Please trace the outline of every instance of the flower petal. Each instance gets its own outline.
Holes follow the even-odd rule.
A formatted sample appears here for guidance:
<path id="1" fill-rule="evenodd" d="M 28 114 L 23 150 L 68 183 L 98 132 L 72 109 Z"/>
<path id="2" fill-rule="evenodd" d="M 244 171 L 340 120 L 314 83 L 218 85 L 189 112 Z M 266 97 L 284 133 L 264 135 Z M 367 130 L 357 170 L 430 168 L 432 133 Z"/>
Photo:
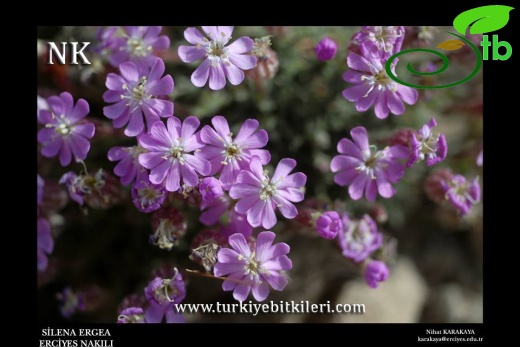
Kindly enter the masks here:
<path id="1" fill-rule="evenodd" d="M 151 171 L 149 177 L 150 182 L 154 184 L 162 184 L 170 170 L 171 164 L 170 162 L 165 160 L 158 165 L 154 167 L 151 168 Z M 141 157 L 140 155 L 139 160 L 140 164 L 144 166 L 145 161 L 141 161 Z"/>
<path id="2" fill-rule="evenodd" d="M 166 189 L 170 192 L 176 192 L 180 187 L 180 181 L 181 175 L 179 166 L 181 166 L 177 163 L 172 163 L 174 164 L 171 164 L 170 168 L 167 172 L 166 181 L 165 179 L 166 184 L 165 185 Z M 150 175 L 150 181 L 151 179 L 151 175 Z"/>
<path id="3" fill-rule="evenodd" d="M 234 250 L 227 248 L 221 248 L 218 253 L 217 256 L 219 264 L 220 263 L 239 264 L 243 267 L 244 262 L 239 260 L 239 253 L 238 253 Z M 214 274 L 217 276 L 227 275 L 225 274 L 218 274 L 220 275 Z"/>
<path id="4" fill-rule="evenodd" d="M 119 69 L 122 77 L 125 79 L 129 82 L 137 82 L 139 79 L 139 72 L 137 66 L 132 62 L 124 62 L 119 65 Z"/>
<path id="5" fill-rule="evenodd" d="M 244 80 L 245 76 L 244 72 L 233 64 L 231 63 L 228 65 L 222 65 L 222 67 L 226 76 L 232 85 L 239 85 Z"/>
<path id="6" fill-rule="evenodd" d="M 209 85 L 210 89 L 215 90 L 219 90 L 225 87 L 226 83 L 226 77 L 222 64 L 217 64 L 214 66 L 210 66 L 209 75 Z"/>
<path id="7" fill-rule="evenodd" d="M 229 245 L 237 252 L 242 255 L 248 258 L 251 254 L 251 250 L 243 234 L 239 233 L 236 233 L 230 236 L 229 235 L 228 241 Z"/>
<path id="8" fill-rule="evenodd" d="M 242 54 L 231 53 L 231 51 L 228 55 L 229 61 L 234 65 L 240 69 L 245 70 L 249 70 L 253 68 L 257 65 L 257 60 L 256 56 L 252 55 Z"/>
<path id="9" fill-rule="evenodd" d="M 250 38 L 244 36 L 239 38 L 232 43 L 227 46 L 228 50 L 233 53 L 238 54 L 244 53 L 248 52 L 252 50 L 254 45 L 254 41 Z"/>
<path id="10" fill-rule="evenodd" d="M 363 162 L 359 159 L 354 157 L 343 155 L 338 155 L 334 157 L 333 158 L 330 165 L 330 170 L 334 173 L 345 170 L 354 168 L 360 165 Z"/>
<path id="11" fill-rule="evenodd" d="M 345 138 L 342 138 L 338 143 L 337 148 L 338 152 L 347 156 L 356 158 L 360 160 L 361 161 L 363 161 L 363 158 L 362 153 L 360 148 L 350 140 Z"/>
<path id="12" fill-rule="evenodd" d="M 363 83 L 364 84 L 360 84 L 352 86 L 346 89 L 342 92 L 343 97 L 349 101 L 353 102 L 357 102 L 361 100 L 367 93 L 370 90 L 371 86 L 367 84 Z"/>
<path id="13" fill-rule="evenodd" d="M 272 182 L 276 182 L 283 181 L 284 178 L 295 168 L 296 164 L 296 160 L 289 158 L 283 158 L 279 163 L 276 168 L 271 180 Z"/>
<path id="14" fill-rule="evenodd" d="M 206 51 L 204 47 L 190 46 L 185 46 L 183 45 L 178 48 L 178 54 L 181 60 L 186 63 L 190 63 L 196 61 L 205 57 L 206 55 Z"/>
<path id="15" fill-rule="evenodd" d="M 368 136 L 367 132 L 365 128 L 361 126 L 360 126 L 353 128 L 350 132 L 351 136 L 353 140 L 358 146 L 362 151 L 370 151 L 369 145 Z"/>
<path id="16" fill-rule="evenodd" d="M 368 178 L 367 174 L 362 173 L 357 176 L 349 187 L 348 190 L 350 197 L 354 200 L 359 200 L 363 195 L 365 189 L 366 181 Z"/>
<path id="17" fill-rule="evenodd" d="M 203 87 L 206 83 L 208 79 L 210 72 L 210 63 L 208 59 L 205 59 L 197 69 L 192 73 L 191 78 L 192 83 L 197 87 Z"/>
<path id="18" fill-rule="evenodd" d="M 387 105 L 392 113 L 396 115 L 400 115 L 404 113 L 405 112 L 405 108 L 403 103 L 396 93 L 387 90 L 386 95 L 387 101 Z"/>
<path id="19" fill-rule="evenodd" d="M 204 43 L 204 37 L 203 35 L 197 28 L 193 27 L 188 27 L 184 32 L 184 37 L 187 41 L 193 45 L 202 44 Z"/>
<path id="20" fill-rule="evenodd" d="M 251 196 L 246 196 L 242 198 L 236 203 L 235 207 L 235 211 L 241 214 L 247 214 L 247 213 L 252 207 L 252 206 L 260 200 L 258 196 L 256 195 L 249 195 Z M 236 185 L 231 188 L 232 190 Z"/>
<path id="21" fill-rule="evenodd" d="M 161 95 L 166 95 L 170 94 L 173 90 L 174 88 L 174 84 L 173 79 L 170 75 L 166 75 L 160 79 L 156 82 L 147 90 L 148 94 L 156 96 Z M 158 99 L 154 99 L 155 102 Z"/>
<path id="22" fill-rule="evenodd" d="M 182 124 L 181 129 L 180 137 L 186 140 L 193 136 L 193 135 L 199 126 L 200 122 L 197 117 L 193 116 L 190 116 L 185 119 L 184 120 Z"/>
<path id="23" fill-rule="evenodd" d="M 343 73 L 343 80 L 346 82 L 353 84 L 359 84 L 363 83 L 362 76 L 365 75 L 360 72 L 350 69 Z"/>
<path id="24" fill-rule="evenodd" d="M 279 189 L 292 187 L 294 188 L 298 188 L 302 187 L 306 184 L 307 178 L 307 176 L 301 172 L 296 172 L 296 173 L 289 175 L 285 177 L 281 184 L 277 185 Z"/>
<path id="25" fill-rule="evenodd" d="M 264 301 L 267 297 L 269 294 L 269 287 L 267 283 L 266 282 L 262 282 L 261 284 L 253 286 L 252 289 L 252 293 L 254 298 L 259 302 Z"/>
<path id="26" fill-rule="evenodd" d="M 288 283 L 288 280 L 282 275 L 276 272 L 272 272 L 270 275 L 266 276 L 262 275 L 262 276 L 272 288 L 278 291 L 280 291 L 284 289 Z"/>
<path id="27" fill-rule="evenodd" d="M 352 52 L 347 57 L 347 64 L 349 68 L 359 71 L 366 72 L 371 72 L 370 68 L 368 64 L 368 60 L 360 55 L 356 53 Z"/>
<path id="28" fill-rule="evenodd" d="M 406 104 L 412 105 L 416 103 L 418 98 L 418 94 L 417 90 L 406 86 L 400 85 L 398 85 L 397 89 L 397 93 Z"/>

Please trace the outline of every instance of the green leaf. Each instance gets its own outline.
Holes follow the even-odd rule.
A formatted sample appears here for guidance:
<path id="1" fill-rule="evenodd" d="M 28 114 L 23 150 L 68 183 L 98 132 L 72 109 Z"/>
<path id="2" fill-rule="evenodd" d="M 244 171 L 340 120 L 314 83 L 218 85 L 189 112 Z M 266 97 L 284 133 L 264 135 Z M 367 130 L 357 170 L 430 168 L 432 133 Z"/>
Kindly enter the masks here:
<path id="1" fill-rule="evenodd" d="M 441 48 L 445 50 L 456 50 L 461 48 L 465 45 L 463 41 L 459 40 L 448 40 L 443 42 L 442 42 L 437 45 L 437 48 Z"/>
<path id="2" fill-rule="evenodd" d="M 509 6 L 501 5 L 489 5 L 471 9 L 463 12 L 456 17 L 453 22 L 453 25 L 456 30 L 464 36 L 467 28 L 472 24 L 473 24 L 470 29 L 470 34 L 482 34 L 492 32 L 502 28 L 509 22 L 509 12 L 514 8 Z"/>

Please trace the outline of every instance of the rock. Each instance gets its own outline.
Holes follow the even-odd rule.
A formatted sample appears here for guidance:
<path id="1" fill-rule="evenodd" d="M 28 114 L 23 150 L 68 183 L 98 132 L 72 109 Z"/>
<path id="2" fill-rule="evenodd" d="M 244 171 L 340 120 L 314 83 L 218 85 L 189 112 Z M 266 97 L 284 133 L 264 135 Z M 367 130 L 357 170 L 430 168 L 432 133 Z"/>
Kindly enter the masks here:
<path id="1" fill-rule="evenodd" d="M 394 266 L 390 268 L 390 275 L 387 281 L 381 283 L 377 289 L 373 289 L 369 288 L 362 278 L 345 283 L 337 299 L 336 304 L 365 304 L 365 313 L 361 314 L 335 314 L 330 322 L 335 323 L 414 323 L 419 321 L 422 310 L 427 294 L 427 286 L 424 280 L 418 272 L 411 260 L 405 257 L 400 257 Z"/>

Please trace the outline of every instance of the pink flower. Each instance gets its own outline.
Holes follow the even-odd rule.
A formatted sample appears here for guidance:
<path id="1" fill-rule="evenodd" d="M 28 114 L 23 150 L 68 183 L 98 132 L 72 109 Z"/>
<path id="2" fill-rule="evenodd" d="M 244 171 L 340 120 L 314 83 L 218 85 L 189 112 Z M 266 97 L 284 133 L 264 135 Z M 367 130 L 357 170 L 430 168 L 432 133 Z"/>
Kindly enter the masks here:
<path id="1" fill-rule="evenodd" d="M 89 141 L 94 135 L 95 131 L 95 127 L 93 123 L 83 121 L 89 112 L 89 105 L 86 100 L 79 98 L 75 105 L 72 95 L 66 91 L 57 96 L 52 96 L 47 99 L 49 109 L 41 109 L 38 114 L 38 121 L 46 127 L 39 130 L 37 136 L 38 142 L 42 144 L 41 154 L 46 157 L 53 157 L 59 154 L 59 161 L 62 166 L 66 166 L 70 164 L 73 157 L 76 161 L 85 160 L 90 149 L 90 145 Z"/>
<path id="2" fill-rule="evenodd" d="M 238 301 L 244 301 L 252 290 L 252 292 L 254 298 L 258 301 L 262 301 L 266 299 L 270 291 L 269 287 L 279 291 L 283 290 L 288 282 L 287 278 L 283 275 L 282 271 L 292 269 L 292 263 L 286 254 L 290 252 L 290 247 L 285 243 L 272 244 L 275 237 L 274 233 L 270 231 L 265 231 L 258 234 L 255 246 L 251 247 L 248 243 L 243 234 L 237 233 L 230 236 L 228 240 L 231 248 L 223 248 L 218 251 L 218 261 L 214 267 L 214 275 L 219 277 L 227 275 L 227 280 L 224 281 L 222 287 L 224 291 L 229 291 L 233 290 L 233 297 Z"/>
<path id="3" fill-rule="evenodd" d="M 301 188 L 305 185 L 307 179 L 306 175 L 300 172 L 288 175 L 296 167 L 296 160 L 287 158 L 281 160 L 276 168 L 272 178 L 269 177 L 262 167 L 260 158 L 253 156 L 249 167 L 250 171 L 244 170 L 240 172 L 236 180 L 237 184 L 233 185 L 229 193 L 230 197 L 234 199 L 240 199 L 234 208 L 238 213 L 247 215 L 247 220 L 251 226 L 256 227 L 261 226 L 267 229 L 271 228 L 276 224 L 277 220 L 274 209 L 278 208 L 284 217 L 291 219 L 295 217 L 298 213 L 296 207 L 290 202 L 299 202 L 303 200 L 304 194 Z"/>
<path id="4" fill-rule="evenodd" d="M 192 153 L 204 146 L 196 130 L 201 123 L 196 117 L 192 116 L 186 118 L 183 123 L 175 116 L 168 117 L 167 128 L 161 120 L 154 123 L 149 133 L 142 135 L 139 139 L 139 144 L 149 152 L 140 154 L 138 159 L 140 164 L 146 168 L 151 170 L 149 177 L 150 182 L 154 184 L 161 184 L 165 181 L 165 186 L 168 191 L 174 192 L 181 188 L 181 179 L 185 185 L 193 187 L 199 185 L 199 178 L 197 172 L 203 176 L 209 175 L 211 167 L 208 161 Z"/>
<path id="5" fill-rule="evenodd" d="M 378 193 L 385 198 L 391 198 L 396 192 L 391 183 L 395 183 L 400 180 L 403 175 L 406 167 L 398 161 L 409 157 L 409 150 L 405 146 L 399 145 L 390 146 L 380 151 L 369 145 L 367 130 L 363 127 L 359 126 L 354 128 L 350 131 L 351 136 L 354 141 L 344 138 L 339 141 L 337 149 L 340 154 L 335 156 L 332 160 L 330 166 L 331 171 L 335 173 L 334 178 L 334 182 L 341 186 L 349 186 L 348 190 L 350 197 L 354 200 L 359 200 L 364 194 L 368 201 L 374 201 Z"/>
<path id="6" fill-rule="evenodd" d="M 103 112 L 106 117 L 112 120 L 115 128 L 120 128 L 128 124 L 124 132 L 126 136 L 132 137 L 140 134 L 144 132 L 146 127 L 144 121 L 146 119 L 147 128 L 149 128 L 162 117 L 168 117 L 173 114 L 174 106 L 172 101 L 160 99 L 171 93 L 174 88 L 174 81 L 170 75 L 163 76 L 165 69 L 164 62 L 159 58 L 155 58 L 153 65 L 150 69 L 144 69 L 131 62 L 122 63 L 119 67 L 120 75 L 113 73 L 108 73 L 106 81 L 106 85 L 108 89 L 103 95 L 103 100 L 108 103 L 114 103 L 103 108 Z"/>
<path id="7" fill-rule="evenodd" d="M 347 64 L 350 69 L 343 74 L 343 80 L 354 85 L 342 91 L 342 95 L 348 100 L 355 103 L 358 112 L 366 112 L 373 104 L 376 117 L 383 119 L 387 117 L 390 112 L 396 115 L 402 115 L 405 111 L 405 107 L 403 101 L 410 105 L 416 104 L 418 97 L 418 92 L 414 89 L 400 84 L 392 80 L 388 75 L 385 69 L 386 60 L 383 56 L 384 51 L 379 51 L 372 43 L 368 41 L 360 45 L 361 55 L 353 52 L 348 55 L 347 60 Z M 395 75 L 395 66 L 392 66 L 392 70 Z"/>
<path id="8" fill-rule="evenodd" d="M 255 155 L 259 157 L 262 165 L 268 164 L 271 158 L 269 151 L 260 149 L 266 145 L 268 141 L 268 135 L 266 131 L 262 129 L 257 131 L 259 123 L 256 119 L 249 119 L 244 122 L 234 139 L 231 132 L 228 123 L 224 117 L 220 116 L 216 116 L 212 118 L 213 129 L 209 126 L 204 126 L 201 131 L 201 140 L 208 145 L 201 149 L 200 156 L 211 162 L 211 170 L 210 175 L 220 174 L 219 178 L 222 185 L 225 190 L 229 190 L 234 182 L 240 171 L 248 168 L 251 157 Z"/>
<path id="9" fill-rule="evenodd" d="M 243 70 L 248 70 L 254 68 L 257 63 L 257 56 L 246 54 L 251 51 L 254 45 L 254 41 L 250 38 L 244 36 L 239 38 L 228 46 L 234 26 L 203 26 L 202 28 L 208 38 L 204 37 L 198 29 L 191 27 L 185 30 L 184 35 L 187 41 L 195 46 L 180 46 L 178 52 L 180 59 L 186 63 L 190 63 L 200 59 L 204 59 L 200 66 L 194 71 L 191 77 L 192 83 L 198 87 L 203 87 L 209 79 L 209 87 L 214 90 L 221 90 L 226 84 L 226 77 L 232 85 L 238 85 L 243 81 L 245 76 Z"/>

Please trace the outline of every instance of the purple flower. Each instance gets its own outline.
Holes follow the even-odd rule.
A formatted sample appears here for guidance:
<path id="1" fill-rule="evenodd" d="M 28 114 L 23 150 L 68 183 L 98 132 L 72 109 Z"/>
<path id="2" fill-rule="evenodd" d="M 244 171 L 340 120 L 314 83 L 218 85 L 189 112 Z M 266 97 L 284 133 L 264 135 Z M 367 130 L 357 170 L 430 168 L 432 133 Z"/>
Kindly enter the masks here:
<path id="1" fill-rule="evenodd" d="M 66 173 L 60 178 L 59 183 L 67 186 L 70 198 L 82 206 L 84 203 L 84 197 L 89 194 L 93 193 L 95 191 L 99 192 L 99 191 L 105 184 L 105 176 L 103 170 L 99 169 L 94 176 L 87 173 L 83 173 L 78 176 L 75 172 L 70 171 Z"/>
<path id="2" fill-rule="evenodd" d="M 134 204 L 138 210 L 144 213 L 149 213 L 158 210 L 164 202 L 168 194 L 168 193 L 162 184 L 153 184 L 149 179 L 148 172 L 144 170 L 137 174 L 137 176 L 131 192 Z"/>
<path id="3" fill-rule="evenodd" d="M 84 294 L 80 292 L 75 293 L 70 286 L 66 286 L 64 290 L 56 295 L 56 296 L 59 301 L 59 308 L 61 315 L 65 318 L 69 318 L 78 311 L 84 311 L 86 310 Z"/>
<path id="4" fill-rule="evenodd" d="M 383 59 L 381 52 L 374 48 L 375 46 L 365 43 L 360 46 L 362 55 L 353 52 L 348 55 L 347 60 L 347 64 L 350 69 L 343 74 L 343 80 L 354 85 L 344 90 L 342 94 L 348 101 L 355 102 L 357 111 L 364 112 L 374 104 L 375 113 L 378 118 L 383 119 L 387 117 L 390 112 L 396 115 L 402 115 L 405 111 L 404 102 L 410 105 L 415 104 L 418 98 L 418 94 L 416 90 L 393 81 L 387 74 L 385 68 L 386 59 Z M 395 62 L 392 66 L 392 71 L 395 75 Z"/>
<path id="5" fill-rule="evenodd" d="M 321 39 L 315 47 L 315 52 L 317 56 L 318 60 L 323 61 L 332 60 L 335 56 L 337 52 L 337 46 L 336 42 L 332 39 L 328 37 L 323 37 L 325 38 Z"/>
<path id="6" fill-rule="evenodd" d="M 50 108 L 49 110 L 41 109 L 38 114 L 38 121 L 46 126 L 39 130 L 37 135 L 38 141 L 44 146 L 41 150 L 41 154 L 46 157 L 53 157 L 59 154 L 59 158 L 61 166 L 66 166 L 70 164 L 72 156 L 78 161 L 86 159 L 90 146 L 88 139 L 93 138 L 95 131 L 95 126 L 91 123 L 79 123 L 89 112 L 89 104 L 83 99 L 78 99 L 75 105 L 71 94 L 67 92 L 63 92 L 59 96 L 52 96 L 47 99 Z"/>
<path id="7" fill-rule="evenodd" d="M 436 126 L 437 122 L 433 117 L 431 120 L 420 129 L 417 134 L 412 134 L 411 139 L 411 156 L 407 163 L 407 167 L 411 167 L 413 164 L 426 158 L 426 164 L 429 166 L 436 164 L 445 159 L 447 154 L 447 142 L 444 134 L 439 134 L 432 132 L 432 128 Z"/>
<path id="8" fill-rule="evenodd" d="M 251 158 L 250 171 L 244 170 L 240 172 L 237 178 L 237 184 L 233 185 L 229 193 L 230 197 L 234 199 L 240 199 L 235 206 L 235 209 L 238 213 L 247 215 L 247 220 L 252 227 L 256 227 L 261 226 L 267 229 L 271 228 L 276 224 L 277 220 L 274 209 L 278 207 L 283 216 L 289 219 L 295 218 L 298 212 L 295 206 L 290 202 L 299 202 L 303 200 L 304 196 L 302 188 L 305 184 L 307 179 L 306 175 L 300 172 L 288 175 L 296 167 L 296 160 L 287 158 L 281 160 L 276 168 L 272 178 L 269 177 L 262 167 L 260 158 L 256 156 Z"/>
<path id="9" fill-rule="evenodd" d="M 379 232 L 376 224 L 372 218 L 367 214 L 363 215 L 361 219 L 357 220 L 353 220 L 348 217 L 347 214 L 343 214 L 342 219 L 343 225 L 343 229 L 339 232 L 338 239 L 340 247 L 341 247 L 343 256 L 353 259 L 356 262 L 360 262 L 369 256 L 374 251 L 381 247 L 383 238 L 381 233 Z"/>
<path id="10" fill-rule="evenodd" d="M 342 231 L 342 222 L 339 215 L 336 211 L 328 211 L 321 214 L 316 221 L 316 228 L 319 235 L 324 238 L 329 239 L 333 239 L 337 236 L 338 232 Z"/>
<path id="11" fill-rule="evenodd" d="M 189 153 L 196 152 L 205 145 L 200 139 L 200 133 L 195 131 L 201 123 L 196 117 L 192 116 L 187 117 L 182 124 L 176 116 L 170 116 L 167 121 L 167 128 L 162 121 L 155 122 L 149 133 L 145 134 L 139 138 L 139 144 L 149 152 L 139 155 L 139 163 L 151 171 L 149 178 L 153 184 L 165 184 L 166 189 L 171 192 L 175 192 L 181 188 L 181 178 L 184 185 L 194 187 L 198 185 L 199 181 L 198 173 L 204 176 L 209 175 L 211 167 L 210 163 L 196 154 L 194 155 Z"/>
<path id="12" fill-rule="evenodd" d="M 161 77 L 165 70 L 164 62 L 159 58 L 155 58 L 153 65 L 149 71 L 144 72 L 135 64 L 131 62 L 122 63 L 119 67 L 121 74 L 109 73 L 106 80 L 106 86 L 108 89 L 103 95 L 103 100 L 108 103 L 113 103 L 112 105 L 103 107 L 103 112 L 106 117 L 113 120 L 113 124 L 115 128 L 120 128 L 129 123 L 124 132 L 128 137 L 136 136 L 142 133 L 145 129 L 144 121 L 143 117 L 146 118 L 147 127 L 149 128 L 162 117 L 168 117 L 173 114 L 174 106 L 172 102 L 168 100 L 163 100 L 158 97 L 165 97 L 173 91 L 174 87 L 174 83 L 172 77 L 168 75 Z"/>
<path id="13" fill-rule="evenodd" d="M 111 148 L 108 152 L 108 159 L 111 161 L 120 161 L 114 168 L 114 173 L 121 178 L 121 182 L 123 185 L 127 185 L 133 182 L 140 171 L 145 170 L 140 163 L 139 165 L 138 156 L 147 151 L 139 145 L 128 147 L 115 146 Z"/>
<path id="14" fill-rule="evenodd" d="M 52 252 L 54 247 L 54 243 L 51 232 L 50 225 L 45 218 L 39 217 L 37 221 L 37 267 L 38 271 L 45 271 L 48 265 L 48 257 Z"/>
<path id="15" fill-rule="evenodd" d="M 330 167 L 331 171 L 335 173 L 334 179 L 335 183 L 341 186 L 349 186 L 348 190 L 350 197 L 354 200 L 358 200 L 365 194 L 368 201 L 374 201 L 378 193 L 385 198 L 391 198 L 396 192 L 391 183 L 395 183 L 404 175 L 405 166 L 398 162 L 398 159 L 404 159 L 409 157 L 409 151 L 405 146 L 399 145 L 394 145 L 379 151 L 373 146 L 369 145 L 367 132 L 364 127 L 359 126 L 352 129 L 350 133 L 354 141 L 344 138 L 339 141 L 337 149 L 340 154 L 334 157 L 331 162 Z"/>
<path id="16" fill-rule="evenodd" d="M 211 162 L 211 170 L 210 175 L 214 175 L 220 173 L 220 180 L 225 190 L 229 190 L 234 182 L 240 171 L 248 168 L 252 156 L 257 155 L 261 160 L 262 165 L 268 164 L 271 158 L 269 151 L 260 149 L 266 145 L 268 141 L 268 135 L 266 131 L 262 129 L 258 131 L 259 122 L 254 119 L 249 119 L 244 122 L 234 140 L 227 121 L 223 116 L 216 116 L 212 118 L 212 122 L 214 129 L 208 126 L 204 126 L 201 131 L 201 140 L 207 144 L 201 151 L 200 155 Z"/>
<path id="17" fill-rule="evenodd" d="M 463 175 L 454 175 L 452 179 L 448 181 L 442 181 L 441 184 L 445 192 L 445 196 L 454 207 L 459 211 L 462 216 L 468 214 L 472 206 L 480 201 L 481 190 L 478 182 L 478 178 L 473 178 L 469 183 Z"/>
<path id="18" fill-rule="evenodd" d="M 145 296 L 150 304 L 145 313 L 145 318 L 147 323 L 161 323 L 165 317 L 167 323 L 184 323 L 184 316 L 176 310 L 175 305 L 181 302 L 185 298 L 186 292 L 185 284 L 181 275 L 175 267 L 175 272 L 171 279 L 164 279 L 160 277 L 155 277 L 148 285 L 145 289 Z"/>
<path id="19" fill-rule="evenodd" d="M 239 38 L 228 46 L 226 46 L 231 39 L 234 26 L 201 26 L 207 37 L 206 39 L 198 29 L 191 27 L 184 31 L 184 36 L 187 41 L 194 46 L 180 46 L 178 52 L 180 59 L 186 63 L 190 63 L 200 59 L 204 59 L 200 66 L 195 70 L 191 76 L 192 83 L 197 87 L 203 87 L 209 79 L 209 87 L 213 90 L 221 90 L 226 84 L 226 77 L 232 85 L 238 85 L 243 81 L 245 76 L 243 70 L 248 70 L 254 68 L 257 62 L 256 56 L 247 54 L 253 49 L 254 42 L 251 38 L 243 36 Z"/>
<path id="20" fill-rule="evenodd" d="M 233 297 L 238 301 L 245 301 L 251 290 L 254 298 L 258 301 L 262 301 L 266 299 L 270 291 L 269 287 L 279 291 L 283 290 L 288 282 L 282 271 L 292 269 L 292 262 L 286 255 L 290 252 L 290 247 L 285 243 L 272 244 L 275 237 L 274 233 L 270 231 L 264 231 L 259 233 L 254 247 L 250 247 L 243 234 L 237 233 L 230 236 L 228 240 L 231 248 L 221 248 L 218 253 L 218 260 L 214 267 L 214 275 L 219 277 L 227 275 L 227 279 L 223 283 L 222 287 L 224 291 L 229 291 L 233 290 Z"/>
<path id="21" fill-rule="evenodd" d="M 377 288 L 380 282 L 384 281 L 388 278 L 389 274 L 389 270 L 387 266 L 384 262 L 374 260 L 366 265 L 365 269 L 364 278 L 369 287 L 373 288 Z"/>
<path id="22" fill-rule="evenodd" d="M 115 67 L 119 67 L 121 63 L 130 61 L 143 67 L 151 67 L 154 63 L 154 50 L 165 50 L 169 48 L 170 44 L 169 38 L 165 35 L 159 35 L 162 30 L 162 26 L 124 26 L 126 27 L 108 28 L 101 36 L 105 43 L 102 47 L 107 47 L 113 52 L 109 57 L 109 62 Z"/>
<path id="23" fill-rule="evenodd" d="M 203 179 L 199 185 L 199 191 L 201 195 L 203 201 L 210 203 L 222 197 L 224 193 L 220 181 L 213 177 L 207 177 Z"/>
<path id="24" fill-rule="evenodd" d="M 39 206 L 41 203 L 43 199 L 43 196 L 45 183 L 44 181 L 38 173 L 37 176 L 37 205 Z"/>
<path id="25" fill-rule="evenodd" d="M 394 54 L 400 51 L 405 35 L 405 30 L 403 26 L 362 26 L 362 29 L 354 36 L 354 40 L 360 45 L 367 41 L 368 41 L 375 45 L 379 51 L 383 52 L 383 57 L 387 59 Z"/>
<path id="26" fill-rule="evenodd" d="M 482 165 L 483 167 L 483 149 L 481 149 L 477 157 L 476 164 L 481 167 Z"/>
<path id="27" fill-rule="evenodd" d="M 118 317 L 117 323 L 146 323 L 144 316 L 144 312 L 142 308 L 140 307 L 130 307 L 123 309 L 120 313 Z"/>

